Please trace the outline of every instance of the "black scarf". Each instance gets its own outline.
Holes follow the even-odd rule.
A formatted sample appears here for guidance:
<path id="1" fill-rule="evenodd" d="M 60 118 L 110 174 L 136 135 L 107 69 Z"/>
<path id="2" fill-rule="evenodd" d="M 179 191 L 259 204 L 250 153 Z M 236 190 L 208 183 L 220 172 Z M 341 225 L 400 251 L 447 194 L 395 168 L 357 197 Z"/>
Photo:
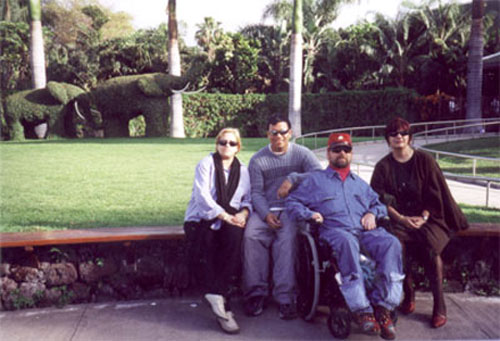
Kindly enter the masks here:
<path id="1" fill-rule="evenodd" d="M 240 177 L 240 164 L 239 160 L 235 157 L 230 167 L 231 170 L 229 176 L 228 180 L 226 185 L 223 165 L 222 160 L 219 153 L 214 153 L 213 158 L 216 171 L 216 185 L 217 203 L 226 210 L 229 214 L 234 214 L 239 211 L 231 206 L 230 207 L 230 202 L 238 186 Z"/>

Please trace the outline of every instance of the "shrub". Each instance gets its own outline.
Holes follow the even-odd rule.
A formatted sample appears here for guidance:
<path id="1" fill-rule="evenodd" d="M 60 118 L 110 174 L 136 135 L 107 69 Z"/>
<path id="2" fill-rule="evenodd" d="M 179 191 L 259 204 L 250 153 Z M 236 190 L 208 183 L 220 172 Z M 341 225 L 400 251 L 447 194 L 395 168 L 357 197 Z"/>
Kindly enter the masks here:
<path id="1" fill-rule="evenodd" d="M 400 88 L 389 88 L 384 90 L 366 91 L 348 91 L 320 94 L 304 94 L 302 98 L 302 133 L 345 127 L 384 124 L 396 114 L 412 121 L 418 120 L 418 107 L 415 101 L 416 94 L 411 90 Z M 247 137 L 257 137 L 265 135 L 267 118 L 274 113 L 279 112 L 288 113 L 288 93 L 279 94 L 245 94 L 241 95 L 223 94 L 200 94 L 185 96 L 183 98 L 185 126 L 186 134 L 191 137 L 201 137 L 214 136 L 222 127 L 229 126 L 238 127 L 243 135 Z"/>

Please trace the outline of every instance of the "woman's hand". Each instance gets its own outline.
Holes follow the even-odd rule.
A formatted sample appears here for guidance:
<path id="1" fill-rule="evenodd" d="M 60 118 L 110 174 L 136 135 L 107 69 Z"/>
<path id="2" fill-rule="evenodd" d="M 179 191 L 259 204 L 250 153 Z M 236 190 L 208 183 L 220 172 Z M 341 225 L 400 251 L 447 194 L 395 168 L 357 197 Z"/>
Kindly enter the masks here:
<path id="1" fill-rule="evenodd" d="M 231 216 L 231 219 L 229 223 L 230 223 L 241 228 L 244 228 L 246 224 L 247 216 L 247 214 L 243 212 L 239 212 L 234 215 Z"/>
<path id="2" fill-rule="evenodd" d="M 414 217 L 409 217 L 416 229 L 422 228 L 420 227 L 425 224 L 425 220 L 420 216 L 412 216 Z"/>
<path id="3" fill-rule="evenodd" d="M 425 223 L 424 219 L 420 216 L 403 216 L 400 221 L 401 224 L 408 228 L 419 229 L 420 229 L 423 224 Z"/>

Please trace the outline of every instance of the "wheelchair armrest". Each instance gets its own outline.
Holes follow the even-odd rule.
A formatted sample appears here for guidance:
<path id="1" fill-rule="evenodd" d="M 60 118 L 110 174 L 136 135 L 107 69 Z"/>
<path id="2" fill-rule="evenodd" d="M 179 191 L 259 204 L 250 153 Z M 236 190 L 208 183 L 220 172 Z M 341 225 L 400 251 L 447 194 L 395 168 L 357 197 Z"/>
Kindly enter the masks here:
<path id="1" fill-rule="evenodd" d="M 389 216 L 385 216 L 380 218 L 376 221 L 377 226 L 381 226 L 385 228 L 386 228 L 390 227 L 391 221 Z"/>

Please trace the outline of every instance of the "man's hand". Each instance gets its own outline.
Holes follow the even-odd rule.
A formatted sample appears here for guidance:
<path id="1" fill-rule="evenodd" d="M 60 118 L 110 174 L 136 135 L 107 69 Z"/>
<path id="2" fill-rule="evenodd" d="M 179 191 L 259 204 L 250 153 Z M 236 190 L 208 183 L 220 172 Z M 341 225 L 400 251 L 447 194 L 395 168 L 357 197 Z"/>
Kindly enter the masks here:
<path id="1" fill-rule="evenodd" d="M 273 213 L 268 213 L 265 219 L 267 223 L 271 228 L 276 229 L 280 228 L 282 226 L 281 223 L 281 222 L 277 216 Z"/>
<path id="2" fill-rule="evenodd" d="M 369 212 L 370 213 L 367 213 L 362 217 L 361 222 L 362 225 L 365 230 L 372 230 L 376 228 L 377 227 L 376 225 L 375 216 L 374 214 Z"/>
<path id="3" fill-rule="evenodd" d="M 285 179 L 279 188 L 277 192 L 277 196 L 279 199 L 287 197 L 292 187 L 292 183 L 287 179 Z"/>
<path id="4" fill-rule="evenodd" d="M 318 224 L 322 224 L 324 220 L 323 216 L 318 212 L 313 212 L 310 219 L 314 221 L 314 222 Z"/>

